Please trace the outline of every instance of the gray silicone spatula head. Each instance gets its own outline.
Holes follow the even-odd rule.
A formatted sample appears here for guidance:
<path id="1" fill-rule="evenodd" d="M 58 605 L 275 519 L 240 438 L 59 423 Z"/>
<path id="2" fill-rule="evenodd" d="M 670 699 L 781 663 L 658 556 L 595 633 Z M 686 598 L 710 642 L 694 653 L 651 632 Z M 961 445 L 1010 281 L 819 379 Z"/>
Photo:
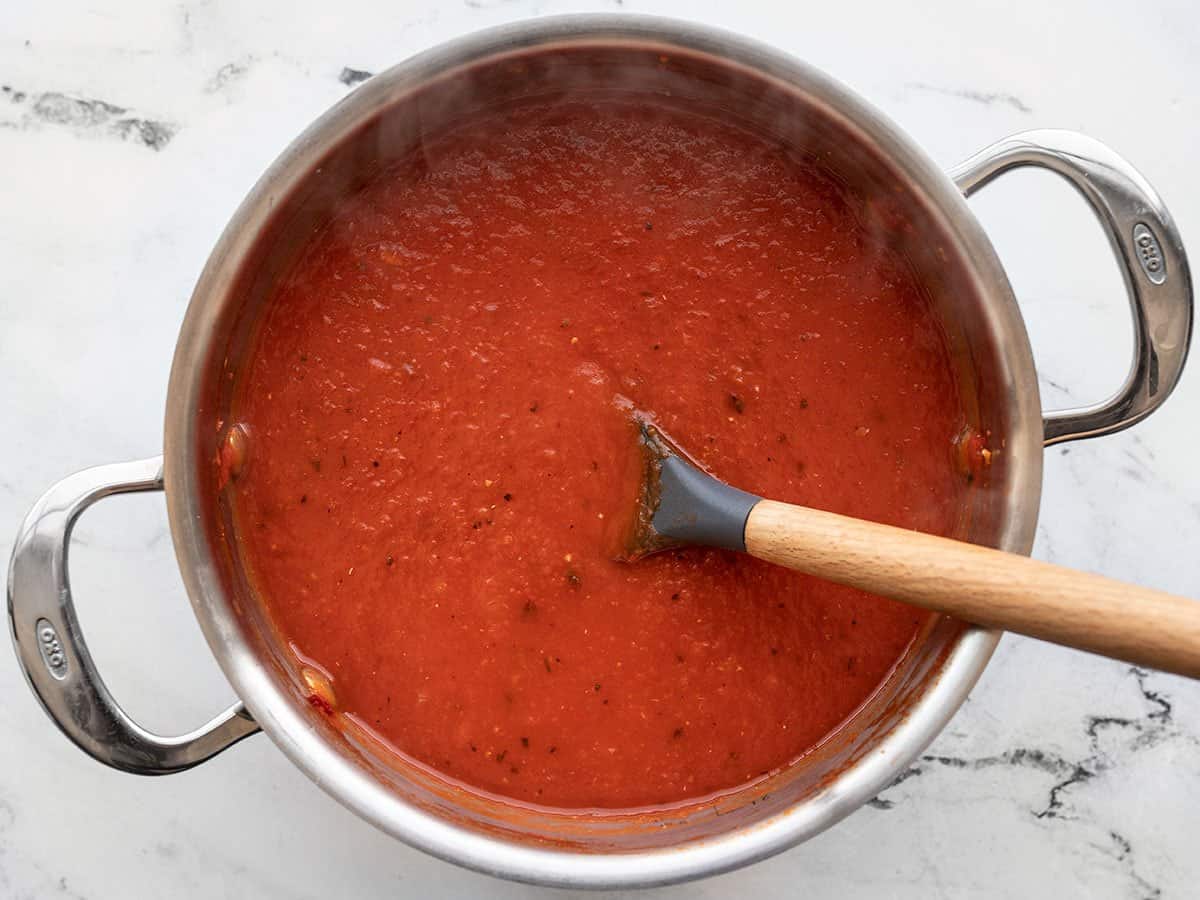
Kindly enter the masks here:
<path id="1" fill-rule="evenodd" d="M 638 415 L 634 418 L 641 459 L 641 476 L 634 510 L 619 541 L 617 559 L 632 561 L 661 550 L 687 545 L 700 545 L 745 551 L 744 528 L 750 511 L 760 498 L 719 481 L 691 460 L 648 418 Z"/>

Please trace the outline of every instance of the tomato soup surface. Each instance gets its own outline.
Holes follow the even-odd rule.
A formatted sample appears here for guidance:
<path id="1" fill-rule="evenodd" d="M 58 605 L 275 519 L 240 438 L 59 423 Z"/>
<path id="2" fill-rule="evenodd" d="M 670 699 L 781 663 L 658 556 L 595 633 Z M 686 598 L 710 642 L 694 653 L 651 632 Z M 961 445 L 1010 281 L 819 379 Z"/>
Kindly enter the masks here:
<path id="1" fill-rule="evenodd" d="M 967 483 L 950 450 L 965 421 L 944 337 L 912 272 L 859 218 L 844 189 L 818 168 L 790 157 L 775 141 L 690 112 L 619 99 L 526 106 L 467 122 L 379 176 L 340 208 L 273 292 L 233 409 L 248 438 L 248 461 L 230 484 L 241 546 L 269 616 L 315 684 L 312 702 L 332 716 L 347 716 L 405 755 L 466 786 L 528 803 L 567 808 L 645 808 L 733 789 L 787 765 L 830 734 L 880 687 L 927 619 L 920 611 L 727 552 L 688 548 L 631 564 L 614 562 L 606 536 L 637 452 L 627 408 L 643 409 L 715 475 L 761 495 L 942 534 L 958 534 Z"/>

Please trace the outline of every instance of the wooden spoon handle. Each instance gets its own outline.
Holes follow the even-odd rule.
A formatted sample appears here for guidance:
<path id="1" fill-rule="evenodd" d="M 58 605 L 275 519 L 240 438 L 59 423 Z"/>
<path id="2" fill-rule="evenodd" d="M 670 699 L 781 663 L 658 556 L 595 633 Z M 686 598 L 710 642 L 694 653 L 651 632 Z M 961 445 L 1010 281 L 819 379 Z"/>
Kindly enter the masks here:
<path id="1" fill-rule="evenodd" d="M 752 508 L 745 526 L 746 551 L 764 560 L 983 625 L 1008 630 L 1157 669 L 1200 679 L 1200 602 L 972 544 L 765 499 Z"/>

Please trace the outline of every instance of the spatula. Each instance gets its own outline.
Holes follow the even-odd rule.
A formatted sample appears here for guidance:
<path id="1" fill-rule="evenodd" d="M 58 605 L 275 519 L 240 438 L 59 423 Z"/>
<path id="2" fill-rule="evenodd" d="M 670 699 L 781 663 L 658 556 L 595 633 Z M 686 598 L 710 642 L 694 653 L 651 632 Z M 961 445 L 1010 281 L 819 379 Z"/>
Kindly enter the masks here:
<path id="1" fill-rule="evenodd" d="M 745 552 L 759 559 L 989 627 L 998 628 L 1193 678 L 1200 678 L 1200 602 L 981 546 L 796 505 L 766 500 L 721 482 L 698 467 L 651 422 L 638 417 L 639 451 L 642 456 L 642 476 L 633 515 L 619 539 L 618 559 L 631 561 L 661 550 L 688 545 L 703 545 Z"/>

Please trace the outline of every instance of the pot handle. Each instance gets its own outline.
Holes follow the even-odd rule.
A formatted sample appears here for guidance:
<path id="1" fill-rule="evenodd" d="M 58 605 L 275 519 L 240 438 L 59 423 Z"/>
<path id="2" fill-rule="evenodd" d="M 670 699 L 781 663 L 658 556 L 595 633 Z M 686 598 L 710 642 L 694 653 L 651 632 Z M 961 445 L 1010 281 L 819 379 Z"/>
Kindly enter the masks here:
<path id="1" fill-rule="evenodd" d="M 1113 397 L 1095 406 L 1045 414 L 1044 439 L 1046 445 L 1109 434 L 1134 425 L 1159 407 L 1177 384 L 1186 359 L 1192 328 L 1193 287 L 1180 234 L 1157 193 L 1139 172 L 1104 144 L 1078 133 L 1060 130 L 1033 130 L 1010 136 L 968 158 L 949 174 L 967 197 L 1004 172 L 1023 166 L 1036 166 L 1060 174 L 1080 192 L 1099 220 L 1117 256 L 1128 291 L 1134 321 L 1135 343 L 1132 365 L 1123 385 Z"/>
<path id="2" fill-rule="evenodd" d="M 192 767 L 260 729 L 240 701 L 197 730 L 177 737 L 161 737 L 138 726 L 117 704 L 105 686 L 86 647 L 73 604 L 67 569 L 68 546 L 77 518 L 96 501 L 114 494 L 162 489 L 162 456 L 149 459 L 90 468 L 70 476 L 51 487 L 37 502 L 24 521 L 15 544 L 9 570 L 8 599 L 10 623 L 18 659 L 29 682 L 44 709 L 67 736 L 92 757 L 112 767 L 137 774 L 168 774 Z"/>

